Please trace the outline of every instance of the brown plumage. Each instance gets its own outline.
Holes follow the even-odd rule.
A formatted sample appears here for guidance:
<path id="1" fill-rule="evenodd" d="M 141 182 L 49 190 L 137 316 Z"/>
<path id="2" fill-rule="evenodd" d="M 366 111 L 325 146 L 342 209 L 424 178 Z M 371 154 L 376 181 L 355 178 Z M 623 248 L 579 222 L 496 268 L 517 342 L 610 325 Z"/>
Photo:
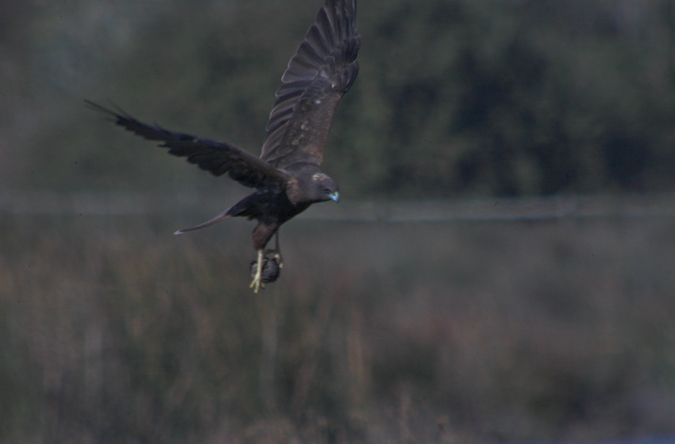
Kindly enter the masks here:
<path id="1" fill-rule="evenodd" d="M 308 208 L 311 204 L 331 200 L 338 201 L 338 185 L 320 170 L 334 112 L 340 99 L 354 83 L 358 73 L 357 55 L 360 45 L 360 38 L 355 27 L 356 0 L 326 0 L 325 5 L 318 11 L 314 25 L 309 29 L 282 77 L 282 84 L 276 93 L 277 99 L 270 114 L 261 156 L 257 157 L 234 145 L 167 130 L 159 126 L 142 123 L 119 109 L 112 110 L 88 101 L 89 106 L 110 116 L 115 123 L 148 140 L 160 141 L 170 154 L 181 157 L 216 176 L 227 174 L 243 185 L 258 190 L 208 222 L 176 232 L 177 234 L 209 226 L 230 217 L 245 217 L 259 221 L 253 232 L 253 245 L 257 255 L 251 287 L 257 292 L 263 283 L 276 280 L 281 263 L 278 248 L 265 251 L 266 246 L 282 224 Z"/>

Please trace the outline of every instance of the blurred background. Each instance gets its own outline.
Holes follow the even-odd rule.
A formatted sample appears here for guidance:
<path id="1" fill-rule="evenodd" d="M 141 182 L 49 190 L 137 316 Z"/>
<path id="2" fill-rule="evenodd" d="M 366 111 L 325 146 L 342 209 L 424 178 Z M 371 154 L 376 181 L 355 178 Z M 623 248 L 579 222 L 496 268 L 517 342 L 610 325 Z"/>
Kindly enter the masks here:
<path id="1" fill-rule="evenodd" d="M 359 79 L 337 109 L 324 169 L 341 185 L 341 205 L 319 204 L 283 228 L 281 238 L 285 264 L 280 280 L 256 296 L 248 289 L 252 224 L 237 219 L 178 238 L 170 234 L 221 212 L 251 190 L 207 174 L 123 131 L 84 106 L 83 99 L 119 106 L 141 120 L 259 150 L 279 79 L 322 0 L 72 0 L 63 2 L 3 0 L 0 9 L 0 441 L 10 443 L 268 443 L 285 442 L 353 443 L 593 441 L 671 439 L 675 436 L 675 150 L 675 0 L 360 0 L 357 23 L 362 37 Z"/>

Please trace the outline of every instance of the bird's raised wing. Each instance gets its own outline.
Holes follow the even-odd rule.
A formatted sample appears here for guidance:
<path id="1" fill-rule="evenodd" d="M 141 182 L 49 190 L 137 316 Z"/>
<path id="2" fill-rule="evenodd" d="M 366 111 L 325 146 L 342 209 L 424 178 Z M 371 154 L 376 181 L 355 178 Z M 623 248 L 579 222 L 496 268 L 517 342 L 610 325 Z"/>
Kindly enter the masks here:
<path id="1" fill-rule="evenodd" d="M 107 115 L 118 125 L 146 139 L 164 142 L 159 146 L 168 148 L 168 152 L 173 155 L 186 158 L 188 162 L 198 165 L 201 169 L 218 176 L 228 173 L 231 178 L 248 187 L 259 188 L 274 186 L 283 186 L 289 179 L 289 174 L 274 167 L 267 162 L 236 146 L 225 143 L 197 137 L 164 129 L 157 125 L 151 125 L 140 122 L 121 110 L 114 111 L 89 101 L 85 101 L 90 107 Z"/>
<path id="2" fill-rule="evenodd" d="M 323 152 L 328 136 L 334 112 L 339 100 L 355 81 L 358 71 L 356 59 L 360 45 L 360 38 L 355 27 L 356 0 L 326 0 L 326 4 L 319 10 L 314 25 L 309 29 L 282 77 L 282 85 L 276 92 L 277 99 L 266 127 L 266 137 L 260 157 L 278 168 L 285 168 L 295 163 L 304 162 L 320 166 L 323 158 Z"/>

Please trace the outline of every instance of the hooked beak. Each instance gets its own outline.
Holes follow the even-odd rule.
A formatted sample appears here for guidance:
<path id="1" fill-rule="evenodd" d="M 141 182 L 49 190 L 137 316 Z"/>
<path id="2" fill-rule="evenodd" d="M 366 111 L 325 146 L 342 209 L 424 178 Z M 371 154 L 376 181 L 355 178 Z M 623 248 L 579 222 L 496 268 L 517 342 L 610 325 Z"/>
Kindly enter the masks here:
<path id="1" fill-rule="evenodd" d="M 328 195 L 329 198 L 336 202 L 339 202 L 339 194 L 336 190 L 335 192 Z"/>

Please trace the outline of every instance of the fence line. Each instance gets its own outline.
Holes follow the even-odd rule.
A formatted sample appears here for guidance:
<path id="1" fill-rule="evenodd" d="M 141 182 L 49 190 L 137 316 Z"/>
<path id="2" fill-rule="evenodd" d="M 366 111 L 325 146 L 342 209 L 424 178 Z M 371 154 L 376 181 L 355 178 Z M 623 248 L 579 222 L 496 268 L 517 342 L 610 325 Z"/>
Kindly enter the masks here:
<path id="1" fill-rule="evenodd" d="M 328 203 L 314 206 L 298 217 L 307 220 L 317 220 L 343 222 L 413 223 L 427 223 L 477 221 L 539 221 L 561 219 L 618 218 L 675 218 L 675 195 L 671 194 L 655 195 L 617 195 L 466 199 L 411 201 L 344 201 L 337 205 Z M 0 214 L 5 213 L 21 215 L 52 215 L 111 216 L 132 215 L 210 213 L 222 211 L 226 206 L 223 202 L 236 202 L 237 197 L 210 196 L 197 193 L 167 194 L 61 193 L 39 192 L 8 192 L 0 192 Z"/>

